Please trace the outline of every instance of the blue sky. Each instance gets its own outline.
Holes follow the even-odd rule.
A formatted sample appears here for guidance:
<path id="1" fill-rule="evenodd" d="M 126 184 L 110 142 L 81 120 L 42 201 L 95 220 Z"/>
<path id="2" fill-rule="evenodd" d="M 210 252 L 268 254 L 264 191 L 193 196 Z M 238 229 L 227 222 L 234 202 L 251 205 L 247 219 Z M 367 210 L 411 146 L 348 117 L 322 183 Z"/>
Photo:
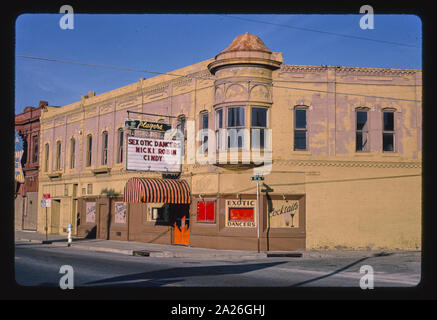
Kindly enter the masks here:
<path id="1" fill-rule="evenodd" d="M 374 29 L 362 30 L 359 25 L 362 14 L 358 14 L 342 15 L 308 15 L 286 14 L 267 15 L 221 14 L 74 14 L 74 30 L 64 30 L 58 27 L 62 14 L 23 14 L 18 17 L 15 24 L 16 36 L 15 55 L 22 55 L 160 72 L 169 72 L 213 57 L 227 47 L 235 37 L 246 32 L 259 36 L 270 50 L 282 52 L 285 64 L 312 65 L 332 65 L 422 69 L 422 24 L 419 17 L 412 15 L 374 15 Z M 48 101 L 50 105 L 63 106 L 77 101 L 91 90 L 99 94 L 139 81 L 139 77 L 150 78 L 153 74 L 28 59 L 15 56 L 15 113 L 21 113 L 26 106 L 37 106 L 40 100 Z M 351 36 L 347 37 L 333 34 L 339 34 Z M 365 39 L 372 39 L 381 41 L 370 41 Z M 297 28 L 316 30 L 308 31 Z"/>

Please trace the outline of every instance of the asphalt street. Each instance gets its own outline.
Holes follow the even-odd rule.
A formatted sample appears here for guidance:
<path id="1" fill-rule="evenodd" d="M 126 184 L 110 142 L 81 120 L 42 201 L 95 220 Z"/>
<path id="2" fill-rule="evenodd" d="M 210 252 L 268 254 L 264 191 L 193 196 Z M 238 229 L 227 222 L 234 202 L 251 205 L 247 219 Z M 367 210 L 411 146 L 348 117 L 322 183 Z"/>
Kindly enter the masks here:
<path id="1" fill-rule="evenodd" d="M 316 256 L 296 258 L 287 257 L 279 258 L 247 259 L 202 259 L 166 258 L 131 256 L 106 252 L 96 252 L 79 249 L 16 241 L 15 250 L 15 280 L 21 286 L 59 287 L 60 280 L 63 275 L 60 271 L 61 266 L 68 265 L 74 269 L 74 287 L 136 287 L 140 286 L 157 287 L 325 287 L 359 287 L 364 273 L 360 273 L 360 268 L 365 265 L 371 266 L 374 272 L 374 287 L 412 287 L 420 283 L 420 252 L 379 253 L 369 252 L 358 253 L 352 256 Z"/>

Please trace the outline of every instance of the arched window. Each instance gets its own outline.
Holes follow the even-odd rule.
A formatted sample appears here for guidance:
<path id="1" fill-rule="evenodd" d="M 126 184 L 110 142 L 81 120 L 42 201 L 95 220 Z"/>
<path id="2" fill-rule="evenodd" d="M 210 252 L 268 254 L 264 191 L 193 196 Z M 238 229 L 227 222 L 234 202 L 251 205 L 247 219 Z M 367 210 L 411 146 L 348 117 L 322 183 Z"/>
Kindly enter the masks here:
<path id="1" fill-rule="evenodd" d="M 92 135 L 90 134 L 88 135 L 87 136 L 87 142 L 86 161 L 86 165 L 87 167 L 91 166 L 92 158 Z"/>
<path id="2" fill-rule="evenodd" d="M 50 148 L 49 150 L 49 145 L 47 142 L 44 147 L 44 172 L 47 172 L 49 167 L 49 154 Z"/>
<path id="3" fill-rule="evenodd" d="M 70 167 L 71 169 L 75 168 L 75 158 L 76 142 L 74 137 L 72 137 L 70 143 Z"/>
<path id="4" fill-rule="evenodd" d="M 102 134 L 102 160 L 101 164 L 103 165 L 107 165 L 108 161 L 108 132 L 106 131 L 105 130 Z"/>
<path id="5" fill-rule="evenodd" d="M 119 128 L 117 132 L 118 132 L 117 136 L 118 138 L 118 142 L 117 159 L 117 163 L 122 163 L 123 161 L 123 153 L 124 135 L 123 128 Z"/>
<path id="6" fill-rule="evenodd" d="M 61 168 L 61 141 L 57 141 L 56 144 L 56 159 L 55 170 L 60 170 Z"/>

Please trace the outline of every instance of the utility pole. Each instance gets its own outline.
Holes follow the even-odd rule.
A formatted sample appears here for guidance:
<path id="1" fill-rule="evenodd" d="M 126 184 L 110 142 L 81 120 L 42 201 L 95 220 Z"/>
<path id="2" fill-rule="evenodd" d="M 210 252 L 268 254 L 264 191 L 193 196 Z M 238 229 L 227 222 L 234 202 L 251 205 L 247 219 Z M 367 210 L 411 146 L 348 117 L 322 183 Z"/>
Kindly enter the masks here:
<path id="1" fill-rule="evenodd" d="M 263 181 L 264 179 L 264 177 L 263 176 L 259 176 L 259 174 L 256 174 L 256 176 L 252 176 L 251 179 L 252 181 L 256 181 L 257 185 L 257 228 L 257 243 L 258 253 L 260 253 L 260 210 L 259 191 L 259 181 Z"/>

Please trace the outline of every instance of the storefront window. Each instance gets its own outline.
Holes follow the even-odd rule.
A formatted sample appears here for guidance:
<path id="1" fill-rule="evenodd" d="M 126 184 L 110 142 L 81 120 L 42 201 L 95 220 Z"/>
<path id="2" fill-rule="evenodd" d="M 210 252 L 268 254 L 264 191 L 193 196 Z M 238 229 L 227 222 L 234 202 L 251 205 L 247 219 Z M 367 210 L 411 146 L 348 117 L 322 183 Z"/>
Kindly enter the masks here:
<path id="1" fill-rule="evenodd" d="M 197 204 L 197 222 L 215 222 L 215 203 L 212 201 L 199 201 Z"/>

